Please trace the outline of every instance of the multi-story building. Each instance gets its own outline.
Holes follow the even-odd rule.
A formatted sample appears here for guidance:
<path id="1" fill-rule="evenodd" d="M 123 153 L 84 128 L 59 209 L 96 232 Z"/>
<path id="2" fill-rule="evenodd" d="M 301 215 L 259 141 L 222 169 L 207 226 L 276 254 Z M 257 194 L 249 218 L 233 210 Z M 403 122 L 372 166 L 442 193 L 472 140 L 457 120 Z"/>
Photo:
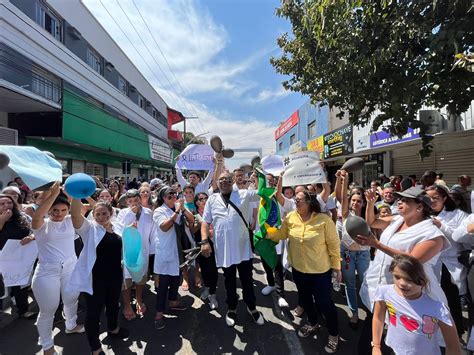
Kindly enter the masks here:
<path id="1" fill-rule="evenodd" d="M 173 135 L 168 119 L 170 108 L 80 0 L 0 0 L 0 125 L 5 128 L 0 133 L 0 143 L 30 145 L 53 153 L 62 164 L 64 172 L 72 173 L 81 172 L 107 177 L 124 176 L 122 169 L 125 161 L 131 164 L 131 177 L 150 176 L 156 172 L 170 170 L 172 158 L 169 136 Z"/>
<path id="2" fill-rule="evenodd" d="M 327 169 L 329 179 L 333 181 L 336 170 L 341 167 L 348 158 L 358 156 L 365 160 L 364 168 L 354 174 L 353 179 L 364 186 L 369 186 L 371 180 L 377 179 L 379 174 L 408 176 L 415 175 L 420 178 L 424 171 L 431 170 L 443 173 L 445 181 L 450 185 L 455 184 L 459 175 L 466 174 L 474 177 L 474 120 L 474 101 L 468 111 L 458 116 L 449 115 L 445 109 L 437 110 L 426 106 L 418 112 L 418 119 L 427 125 L 429 134 L 433 136 L 432 144 L 433 150 L 431 155 L 421 160 L 418 153 L 421 149 L 421 139 L 417 131 L 411 129 L 402 137 L 394 136 L 384 131 L 372 132 L 372 121 L 380 112 L 374 113 L 372 120 L 364 127 L 357 127 L 350 125 L 347 115 L 341 119 L 337 118 L 338 108 L 316 107 L 307 102 L 288 119 L 281 124 L 275 132 L 276 148 L 277 154 L 283 155 L 303 149 L 319 151 Z M 386 127 L 391 123 L 387 120 Z"/>

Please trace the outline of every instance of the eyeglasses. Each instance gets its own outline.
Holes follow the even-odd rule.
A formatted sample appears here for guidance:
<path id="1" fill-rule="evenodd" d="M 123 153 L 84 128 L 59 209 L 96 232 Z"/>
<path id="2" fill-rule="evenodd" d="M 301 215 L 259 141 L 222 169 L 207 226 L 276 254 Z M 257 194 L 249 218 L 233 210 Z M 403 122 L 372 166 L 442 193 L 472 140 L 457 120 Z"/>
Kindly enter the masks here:
<path id="1" fill-rule="evenodd" d="M 171 193 L 169 194 L 165 197 L 169 200 L 173 199 L 177 197 L 177 194 L 175 193 Z"/>
<path id="2" fill-rule="evenodd" d="M 233 180 L 230 178 L 220 178 L 218 181 L 222 183 L 229 183 Z"/>
<path id="3" fill-rule="evenodd" d="M 306 200 L 304 199 L 298 198 L 293 199 L 296 200 L 294 201 L 298 203 L 301 202 L 306 202 Z"/>
<path id="4" fill-rule="evenodd" d="M 203 198 L 198 198 L 198 201 L 205 201 L 209 199 L 206 197 L 201 197 Z"/>

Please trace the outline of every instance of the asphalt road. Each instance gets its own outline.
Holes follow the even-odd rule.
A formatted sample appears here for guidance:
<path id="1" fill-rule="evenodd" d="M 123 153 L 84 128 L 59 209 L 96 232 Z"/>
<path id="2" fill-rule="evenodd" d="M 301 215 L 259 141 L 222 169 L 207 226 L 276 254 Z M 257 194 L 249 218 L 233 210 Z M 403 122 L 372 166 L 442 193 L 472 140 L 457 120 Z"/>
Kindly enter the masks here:
<path id="1" fill-rule="evenodd" d="M 224 319 L 226 310 L 223 274 L 219 274 L 218 294 L 219 308 L 215 311 L 210 311 L 208 305 L 199 300 L 200 290 L 191 288 L 189 292 L 180 291 L 182 301 L 189 306 L 188 310 L 179 312 L 170 312 L 167 316 L 165 330 L 156 330 L 153 325 L 155 298 L 152 281 L 147 286 L 145 300 L 148 310 L 144 318 L 128 321 L 120 316 L 120 325 L 130 330 L 130 337 L 125 341 L 107 339 L 105 324 L 100 328 L 103 332 L 101 336 L 106 354 L 274 354 L 325 354 L 324 345 L 327 339 L 327 332 L 324 326 L 315 338 L 300 339 L 294 329 L 298 329 L 301 319 L 293 317 L 288 310 L 282 311 L 278 308 L 275 295 L 263 296 L 260 292 L 265 285 L 265 274 L 257 258 L 254 263 L 254 275 L 258 309 L 263 312 L 266 322 L 263 326 L 256 325 L 247 313 L 243 302 L 239 302 L 237 324 L 234 329 L 227 327 Z M 5 314 L 0 331 L 0 355 L 41 354 L 41 349 L 37 344 L 37 331 L 33 320 L 12 320 Z M 64 321 L 55 323 L 55 344 L 58 351 L 65 355 L 81 355 L 90 354 L 85 334 L 65 335 L 64 330 Z M 355 354 L 355 350 L 359 331 L 348 328 L 348 310 L 341 292 L 333 296 L 337 304 L 341 339 L 338 354 Z M 296 306 L 297 295 L 294 283 L 285 281 L 286 297 L 291 309 Z M 78 322 L 83 322 L 85 313 L 81 311 Z M 361 311 L 360 318 L 364 318 L 365 314 Z"/>

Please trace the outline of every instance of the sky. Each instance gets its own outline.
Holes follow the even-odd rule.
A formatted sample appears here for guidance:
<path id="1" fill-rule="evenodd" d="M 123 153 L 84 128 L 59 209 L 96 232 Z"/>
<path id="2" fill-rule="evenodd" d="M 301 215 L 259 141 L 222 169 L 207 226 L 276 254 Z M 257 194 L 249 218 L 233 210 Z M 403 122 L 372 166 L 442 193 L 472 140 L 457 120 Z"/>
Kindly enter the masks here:
<path id="1" fill-rule="evenodd" d="M 226 148 L 262 148 L 264 156 L 275 151 L 274 132 L 279 123 L 285 120 L 308 99 L 297 93 L 285 91 L 281 84 L 285 77 L 277 74 L 269 61 L 272 56 L 278 56 L 282 53 L 276 42 L 279 35 L 292 30 L 288 20 L 276 17 L 275 10 L 280 4 L 277 0 L 84 0 L 82 1 L 143 74 L 169 106 L 181 112 L 186 116 L 196 116 L 200 119 L 187 119 L 187 129 L 197 135 L 201 134 L 208 139 L 213 135 L 220 136 Z M 248 162 L 255 153 L 238 153 L 226 165 L 233 167 Z"/>

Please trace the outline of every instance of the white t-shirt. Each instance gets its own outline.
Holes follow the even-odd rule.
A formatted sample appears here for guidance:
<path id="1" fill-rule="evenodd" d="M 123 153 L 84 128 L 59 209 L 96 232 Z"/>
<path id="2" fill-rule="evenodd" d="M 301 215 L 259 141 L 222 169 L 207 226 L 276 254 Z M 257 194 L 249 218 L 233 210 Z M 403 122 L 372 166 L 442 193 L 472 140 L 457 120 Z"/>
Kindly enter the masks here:
<path id="1" fill-rule="evenodd" d="M 59 263 L 72 258 L 76 258 L 74 243 L 76 236 L 75 230 L 72 223 L 71 216 L 67 215 L 62 222 L 53 222 L 48 218 L 44 220 L 43 224 L 39 229 L 33 230 L 37 243 L 39 256 L 38 256 L 40 263 Z"/>
<path id="2" fill-rule="evenodd" d="M 180 266 L 176 232 L 173 225 L 167 232 L 161 230 L 160 225 L 173 216 L 174 211 L 164 204 L 155 210 L 153 215 L 153 219 L 156 224 L 154 271 L 157 274 L 176 276 L 179 276 L 179 264 Z M 176 224 L 180 222 L 180 214 L 176 220 Z"/>
<path id="3" fill-rule="evenodd" d="M 443 234 L 433 223 L 430 219 L 422 221 L 402 231 L 397 231 L 404 222 L 403 216 L 398 215 L 393 218 L 389 226 L 385 228 L 380 238 L 380 242 L 384 245 L 402 252 L 410 253 L 417 244 L 429 240 L 442 236 L 444 243 L 442 250 L 446 249 L 450 246 L 449 241 L 445 238 Z M 361 300 L 369 310 L 373 310 L 373 299 L 376 288 L 380 285 L 384 285 L 393 283 L 393 278 L 389 268 L 393 258 L 382 251 L 378 250 L 375 255 L 375 259 L 370 262 L 369 267 L 365 275 L 360 291 Z M 430 285 L 429 297 L 446 303 L 446 296 L 441 288 L 434 272 L 433 267 L 436 263 L 440 254 L 438 254 L 423 264 L 425 272 L 428 278 Z"/>
<path id="4" fill-rule="evenodd" d="M 397 293 L 394 285 L 382 285 L 377 288 L 374 297 L 374 301 L 384 301 L 387 307 L 388 317 L 388 331 L 385 340 L 386 345 L 390 346 L 397 355 L 432 355 L 441 354 L 437 336 L 439 327 L 438 322 L 440 321 L 452 327 L 451 315 L 446 305 L 439 301 L 434 300 L 424 293 L 417 300 L 409 300 L 404 298 Z"/>

